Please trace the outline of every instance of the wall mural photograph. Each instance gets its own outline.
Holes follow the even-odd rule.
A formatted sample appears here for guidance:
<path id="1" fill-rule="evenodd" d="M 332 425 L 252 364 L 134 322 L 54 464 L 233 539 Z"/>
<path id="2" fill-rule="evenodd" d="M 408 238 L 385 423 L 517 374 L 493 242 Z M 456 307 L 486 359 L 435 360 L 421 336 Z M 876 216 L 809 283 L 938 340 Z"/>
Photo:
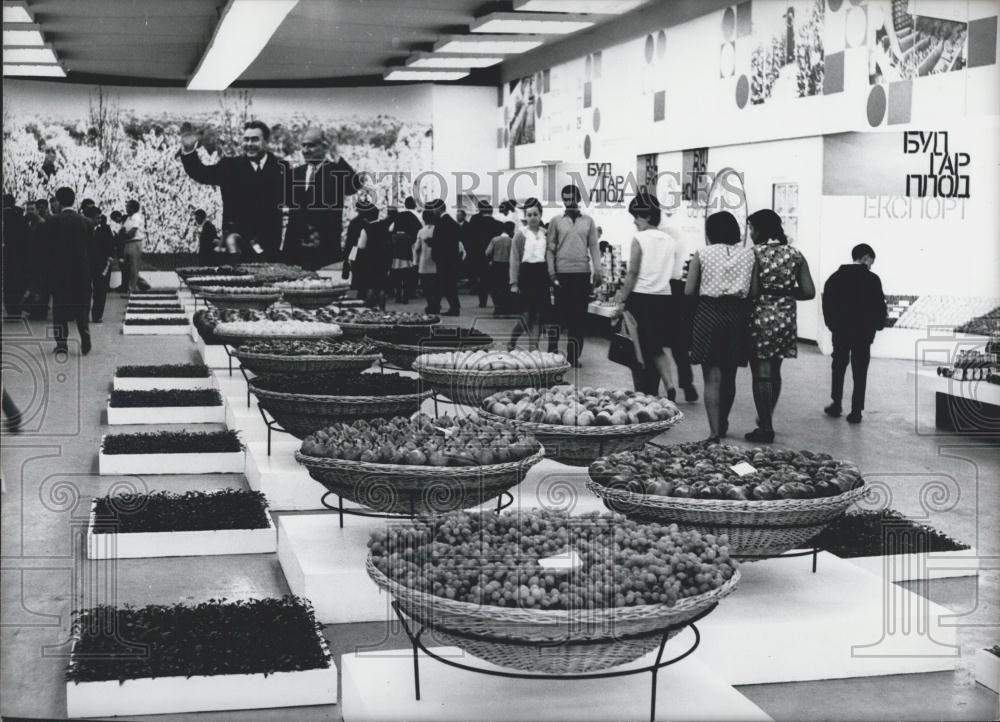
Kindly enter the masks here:
<path id="1" fill-rule="evenodd" d="M 790 99 L 816 95 L 822 91 L 824 71 L 823 25 L 825 1 L 821 0 L 790 0 L 786 2 L 752 3 L 752 34 L 755 44 L 751 56 L 751 68 L 750 99 L 752 104 L 762 104 L 773 98 Z"/>
<path id="2" fill-rule="evenodd" d="M 910 0 L 880 0 L 868 4 L 869 34 L 874 33 L 869 44 L 869 79 L 872 84 L 897 81 L 960 70 L 967 66 L 968 23 L 953 18 L 955 10 L 961 10 L 963 3 L 919 3 L 920 14 L 913 14 L 916 8 Z M 928 14 L 935 11 L 941 16 Z"/>
<path id="3" fill-rule="evenodd" d="M 536 93 L 540 92 L 542 88 L 536 88 L 536 80 L 534 74 L 509 82 L 509 91 L 505 110 L 507 118 L 510 141 L 511 146 L 533 144 L 536 140 Z"/>

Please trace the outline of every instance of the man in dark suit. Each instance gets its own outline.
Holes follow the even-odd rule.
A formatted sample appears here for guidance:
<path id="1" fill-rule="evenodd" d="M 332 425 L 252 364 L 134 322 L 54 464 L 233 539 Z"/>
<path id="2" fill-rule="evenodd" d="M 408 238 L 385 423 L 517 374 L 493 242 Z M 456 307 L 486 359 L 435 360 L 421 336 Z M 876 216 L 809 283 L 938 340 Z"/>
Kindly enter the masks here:
<path id="1" fill-rule="evenodd" d="M 345 198 L 356 193 L 363 185 L 362 177 L 338 154 L 336 144 L 331 142 L 321 128 L 311 127 L 304 132 L 301 144 L 306 162 L 292 171 L 290 213 L 284 248 L 286 260 L 312 270 L 343 260 L 343 251 L 341 242 Z"/>
<path id="2" fill-rule="evenodd" d="M 443 199 L 435 199 L 426 206 L 436 217 L 433 237 L 427 241 L 431 248 L 433 259 L 436 265 L 438 285 L 442 296 L 448 301 L 449 309 L 441 315 L 448 316 L 458 316 L 460 312 L 460 305 L 457 288 L 460 269 L 462 229 L 452 217 L 447 214 Z"/>
<path id="3" fill-rule="evenodd" d="M 287 203 L 291 173 L 288 163 L 268 151 L 270 129 L 262 121 L 250 121 L 244 125 L 243 140 L 243 156 L 222 157 L 217 164 L 207 166 L 203 164 L 196 150 L 199 137 L 192 131 L 182 134 L 182 145 L 179 155 L 185 170 L 192 179 L 200 183 L 219 186 L 223 202 L 223 228 L 230 224 L 256 252 L 272 262 L 279 259 L 282 231 L 282 209 Z"/>
<path id="4" fill-rule="evenodd" d="M 92 234 L 91 225 L 81 216 L 74 211 L 75 192 L 66 186 L 57 190 L 52 207 L 53 213 L 43 224 L 40 234 L 48 254 L 48 273 L 53 302 L 54 335 L 57 353 L 68 353 L 69 320 L 75 321 L 80 335 L 82 354 L 87 355 L 92 348 L 88 320 L 91 291 L 91 268 L 88 251 Z"/>
<path id="5" fill-rule="evenodd" d="M 483 199 L 478 202 L 478 213 L 470 219 L 464 227 L 464 240 L 469 271 L 469 278 L 479 298 L 479 308 L 486 308 L 489 294 L 489 269 L 485 254 L 485 250 L 492 239 L 503 233 L 503 222 L 493 217 L 493 208 L 489 200 Z"/>
<path id="6" fill-rule="evenodd" d="M 91 323 L 102 323 L 108 290 L 111 265 L 114 259 L 114 242 L 111 229 L 107 222 L 107 218 L 101 212 L 99 207 L 92 205 L 80 213 L 91 225 L 92 231 L 89 254 L 92 285 L 91 314 Z"/>
<path id="7" fill-rule="evenodd" d="M 861 423 L 864 406 L 868 366 L 870 361 L 870 347 L 878 330 L 884 328 L 887 311 L 886 301 L 879 276 L 870 271 L 875 259 L 875 253 L 869 244 L 859 244 L 852 249 L 853 263 L 843 265 L 829 277 L 825 285 L 822 297 L 822 305 L 825 323 L 832 333 L 833 346 L 831 404 L 824 409 L 827 415 L 838 417 L 842 412 L 841 406 L 846 368 L 850 363 L 853 379 L 852 409 L 846 418 L 849 423 Z"/>

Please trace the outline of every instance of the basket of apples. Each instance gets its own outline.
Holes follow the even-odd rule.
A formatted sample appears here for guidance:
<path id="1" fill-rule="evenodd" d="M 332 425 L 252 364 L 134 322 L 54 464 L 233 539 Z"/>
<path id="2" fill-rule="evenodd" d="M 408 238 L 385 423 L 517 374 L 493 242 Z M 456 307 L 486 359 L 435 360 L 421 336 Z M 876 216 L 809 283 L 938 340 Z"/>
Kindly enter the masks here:
<path id="1" fill-rule="evenodd" d="M 530 467 L 543 459 L 543 448 L 534 438 L 506 422 L 485 419 L 475 414 L 458 418 L 448 417 L 432 418 L 422 413 L 407 417 L 383 418 L 335 424 L 318 430 L 306 437 L 295 457 L 327 490 L 369 509 L 383 513 L 406 514 L 436 514 L 480 506 L 519 484 Z"/>
<path id="2" fill-rule="evenodd" d="M 378 348 L 386 361 L 400 368 L 411 369 L 416 358 L 422 354 L 488 349 L 493 343 L 493 337 L 474 329 L 440 325 L 428 327 L 409 327 L 405 326 L 369 331 L 367 335 L 368 340 Z"/>
<path id="3" fill-rule="evenodd" d="M 431 391 L 420 391 L 418 380 L 395 374 L 384 374 L 351 372 L 345 373 L 327 373 L 321 374 L 278 374 L 255 377 L 248 382 L 249 390 L 257 397 L 259 406 L 266 410 L 287 432 L 301 438 L 319 429 L 341 421 L 386 417 L 417 412 L 424 400 L 430 397 Z"/>
<path id="4" fill-rule="evenodd" d="M 481 349 L 423 354 L 414 359 L 412 367 L 427 384 L 456 403 L 478 406 L 487 398 L 496 393 L 512 389 L 522 389 L 526 387 L 546 387 L 561 381 L 570 366 L 561 354 L 517 349 L 509 351 Z"/>
<path id="5" fill-rule="evenodd" d="M 263 310 L 281 299 L 281 292 L 275 286 L 266 286 L 244 285 L 211 285 L 195 287 L 195 293 L 206 301 L 222 309 L 232 309 L 236 310 L 249 309 Z"/>
<path id="6" fill-rule="evenodd" d="M 293 305 L 303 308 L 316 308 L 325 306 L 345 295 L 350 288 L 347 284 L 335 282 L 333 279 L 308 279 L 281 281 L 273 284 L 281 290 L 284 300 Z"/>
<path id="7" fill-rule="evenodd" d="M 684 529 L 728 536 L 731 554 L 747 561 L 779 555 L 806 543 L 842 514 L 867 491 L 864 480 L 855 464 L 835 460 L 828 454 L 767 448 L 746 448 L 715 443 L 696 442 L 620 453 L 598 459 L 590 465 L 588 486 L 611 509 L 636 520 L 675 524 Z"/>
<path id="8" fill-rule="evenodd" d="M 509 419 L 534 435 L 545 445 L 549 457 L 570 465 L 586 465 L 599 456 L 626 450 L 642 448 L 647 442 L 680 421 L 684 416 L 674 403 L 666 399 L 639 392 L 567 385 L 561 385 L 548 388 L 530 388 L 499 392 L 485 399 L 481 406 L 487 414 Z"/>
<path id="9" fill-rule="evenodd" d="M 357 371 L 365 370 L 380 359 L 380 354 L 372 344 L 362 341 L 336 341 L 324 339 L 271 339 L 245 342 L 238 346 L 235 353 L 239 359 L 242 367 L 258 375 L 267 373 L 294 374 Z"/>
<path id="10" fill-rule="evenodd" d="M 433 631 L 435 640 L 502 667 L 545 674 L 590 673 L 626 664 L 656 649 L 667 638 L 708 613 L 737 586 L 740 576 L 737 562 L 730 557 L 725 536 L 713 537 L 660 524 L 639 524 L 612 513 L 571 516 L 564 512 L 536 510 L 501 514 L 459 512 L 392 525 L 371 534 L 367 571 L 376 584 L 393 596 L 403 612 Z"/>
<path id="11" fill-rule="evenodd" d="M 440 317 L 436 315 L 389 311 L 382 311 L 365 307 L 357 308 L 342 308 L 335 321 L 342 326 L 346 337 L 361 338 L 370 332 L 390 330 L 398 326 L 402 326 L 425 329 L 440 323 Z"/>
<path id="12" fill-rule="evenodd" d="M 254 340 L 278 340 L 335 338 L 341 336 L 341 330 L 336 324 L 305 320 L 273 320 L 269 318 L 262 320 L 222 322 L 215 325 L 214 332 L 215 337 L 226 344 L 237 345 Z"/>

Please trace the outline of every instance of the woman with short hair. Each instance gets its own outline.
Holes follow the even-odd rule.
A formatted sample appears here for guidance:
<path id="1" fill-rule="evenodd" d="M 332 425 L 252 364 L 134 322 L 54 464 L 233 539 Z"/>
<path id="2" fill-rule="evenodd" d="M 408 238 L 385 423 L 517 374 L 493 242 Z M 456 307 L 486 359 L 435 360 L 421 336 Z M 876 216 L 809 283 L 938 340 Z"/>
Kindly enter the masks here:
<path id="1" fill-rule="evenodd" d="M 516 231 L 511 242 L 509 269 L 510 290 L 519 297 L 523 318 L 516 328 L 510 344 L 512 349 L 521 333 L 522 323 L 527 330 L 529 337 L 529 348 L 537 350 L 543 322 L 551 311 L 551 280 L 546 259 L 547 236 L 542 224 L 542 205 L 536 198 L 530 198 L 522 205 L 527 223 Z"/>

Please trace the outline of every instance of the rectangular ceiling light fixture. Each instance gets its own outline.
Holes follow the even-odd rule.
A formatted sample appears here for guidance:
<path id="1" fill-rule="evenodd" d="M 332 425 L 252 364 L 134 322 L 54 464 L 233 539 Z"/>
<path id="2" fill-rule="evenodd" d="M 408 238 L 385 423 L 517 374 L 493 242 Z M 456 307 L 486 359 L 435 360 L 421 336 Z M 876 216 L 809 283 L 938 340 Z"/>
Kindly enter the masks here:
<path id="1" fill-rule="evenodd" d="M 187 85 L 188 90 L 224 90 L 237 80 L 263 49 L 288 14 L 297 4 L 299 0 L 229 0 L 216 27 L 212 38 L 194 74 Z"/>
<path id="2" fill-rule="evenodd" d="M 562 12 L 596 14 L 623 14 L 645 3 L 648 0 L 514 0 L 514 10 L 522 12 Z"/>
<path id="3" fill-rule="evenodd" d="M 434 52 L 477 54 L 475 55 L 502 55 L 517 54 L 529 51 L 542 45 L 546 41 L 546 36 L 532 35 L 453 35 L 442 37 L 434 46 Z"/>
<path id="4" fill-rule="evenodd" d="M 50 44 L 42 47 L 3 47 L 3 63 L 22 64 L 57 64 L 58 61 Z"/>
<path id="5" fill-rule="evenodd" d="M 466 77 L 470 72 L 468 68 L 431 70 L 427 69 L 416 69 L 408 67 L 389 67 L 384 74 L 384 80 L 389 81 L 453 81 Z"/>
<path id="6" fill-rule="evenodd" d="M 32 23 L 33 19 L 27 7 L 27 3 L 22 0 L 18 1 L 4 0 L 3 5 L 2 19 L 3 23 Z"/>
<path id="7" fill-rule="evenodd" d="M 494 12 L 477 19 L 469 26 L 472 33 L 520 33 L 543 34 L 568 34 L 594 26 L 595 20 L 584 15 L 552 13 L 548 14 L 526 13 Z"/>
<path id="8" fill-rule="evenodd" d="M 3 47 L 18 46 L 30 46 L 39 47 L 45 44 L 39 25 L 32 23 L 7 23 L 5 22 L 3 26 Z"/>
<path id="9" fill-rule="evenodd" d="M 405 65 L 409 68 L 485 68 L 502 62 L 503 57 L 497 56 L 462 54 L 417 52 L 405 61 Z"/>
<path id="10" fill-rule="evenodd" d="M 3 76 L 9 76 L 32 77 L 57 77 L 62 78 L 66 77 L 66 73 L 61 66 L 53 64 L 10 64 L 5 62 L 3 65 Z"/>

